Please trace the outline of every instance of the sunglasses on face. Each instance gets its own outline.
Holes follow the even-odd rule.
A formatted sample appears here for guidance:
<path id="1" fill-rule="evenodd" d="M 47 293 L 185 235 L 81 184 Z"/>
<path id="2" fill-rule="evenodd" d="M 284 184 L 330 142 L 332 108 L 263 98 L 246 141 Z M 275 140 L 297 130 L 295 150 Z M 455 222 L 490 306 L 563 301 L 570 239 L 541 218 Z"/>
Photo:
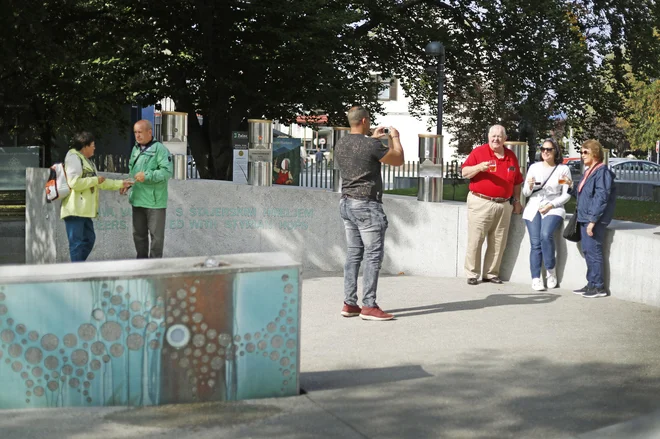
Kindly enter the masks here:
<path id="1" fill-rule="evenodd" d="M 543 152 L 553 152 L 554 150 L 554 148 L 550 147 L 552 148 L 546 148 L 542 147 L 539 149 Z"/>
<path id="2" fill-rule="evenodd" d="M 581 155 L 589 155 L 590 153 L 590 151 L 584 150 L 582 150 L 581 153 Z"/>

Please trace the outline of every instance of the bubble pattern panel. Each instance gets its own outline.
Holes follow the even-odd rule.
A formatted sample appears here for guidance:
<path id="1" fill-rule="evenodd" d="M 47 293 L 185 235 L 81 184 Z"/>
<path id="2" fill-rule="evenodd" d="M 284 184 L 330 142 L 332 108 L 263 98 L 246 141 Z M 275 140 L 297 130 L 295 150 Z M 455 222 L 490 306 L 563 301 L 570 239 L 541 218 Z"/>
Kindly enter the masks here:
<path id="1" fill-rule="evenodd" d="M 140 365 L 151 355 L 147 350 L 157 351 L 162 342 L 162 333 L 144 330 L 144 326 L 132 325 L 128 318 L 121 318 L 126 314 L 135 318 L 147 319 L 157 327 L 165 320 L 151 317 L 155 309 L 162 308 L 163 299 L 159 296 L 152 300 L 151 295 L 137 294 L 141 299 L 132 301 L 140 304 L 140 308 L 128 306 L 132 296 L 127 287 L 120 282 L 105 281 L 97 285 L 89 284 L 83 290 L 96 299 L 91 302 L 92 309 L 87 312 L 88 320 L 68 327 L 69 331 L 64 333 L 40 328 L 33 328 L 16 316 L 16 324 L 0 321 L 0 353 L 6 351 L 9 355 L 11 371 L 18 372 L 25 385 L 25 403 L 29 406 L 106 405 L 105 392 L 113 393 L 112 387 L 125 380 L 114 378 L 112 358 L 139 370 Z M 9 303 L 11 298 L 5 291 L 11 287 L 0 286 L 0 302 L 11 316 L 13 309 Z M 130 394 L 113 396 L 112 402 L 137 403 L 137 398 L 130 399 Z M 37 315 L 41 312 L 48 316 L 49 309 L 31 311 L 26 317 L 38 321 Z M 126 350 L 140 351 L 141 358 L 128 358 Z M 142 351 L 146 343 L 150 346 Z M 3 371 L 0 367 L 0 377 Z"/>
<path id="2" fill-rule="evenodd" d="M 195 277 L 169 277 L 161 279 L 106 279 L 101 281 L 42 284 L 18 284 L 0 285 L 0 381 L 4 393 L 12 396 L 0 401 L 0 408 L 128 405 L 134 406 L 196 401 L 211 401 L 294 395 L 298 393 L 299 273 L 297 268 L 277 271 L 245 272 L 228 275 L 201 274 Z"/>

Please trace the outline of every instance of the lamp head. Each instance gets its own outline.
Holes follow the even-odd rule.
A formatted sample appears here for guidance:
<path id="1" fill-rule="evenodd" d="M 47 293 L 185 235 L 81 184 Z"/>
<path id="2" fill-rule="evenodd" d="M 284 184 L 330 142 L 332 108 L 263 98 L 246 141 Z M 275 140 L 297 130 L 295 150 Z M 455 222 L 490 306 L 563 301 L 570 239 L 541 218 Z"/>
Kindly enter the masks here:
<path id="1" fill-rule="evenodd" d="M 425 52 L 429 55 L 434 56 L 444 56 L 445 50 L 444 52 L 444 47 L 442 43 L 437 41 L 432 41 L 427 44 L 425 48 Z"/>

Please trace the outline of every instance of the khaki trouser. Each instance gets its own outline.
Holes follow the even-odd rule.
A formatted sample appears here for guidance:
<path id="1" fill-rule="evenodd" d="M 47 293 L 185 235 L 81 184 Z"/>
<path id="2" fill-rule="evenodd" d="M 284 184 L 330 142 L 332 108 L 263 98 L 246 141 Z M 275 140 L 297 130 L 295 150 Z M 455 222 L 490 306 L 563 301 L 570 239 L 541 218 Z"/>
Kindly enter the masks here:
<path id="1" fill-rule="evenodd" d="M 485 239 L 487 239 L 487 248 L 485 252 L 483 278 L 489 279 L 494 277 L 498 277 L 503 254 L 507 241 L 509 228 L 513 207 L 509 202 L 498 203 L 477 197 L 469 192 L 467 200 L 468 222 L 468 238 L 465 262 L 465 273 L 468 278 L 478 278 L 482 273 L 481 260 L 482 246 Z"/>

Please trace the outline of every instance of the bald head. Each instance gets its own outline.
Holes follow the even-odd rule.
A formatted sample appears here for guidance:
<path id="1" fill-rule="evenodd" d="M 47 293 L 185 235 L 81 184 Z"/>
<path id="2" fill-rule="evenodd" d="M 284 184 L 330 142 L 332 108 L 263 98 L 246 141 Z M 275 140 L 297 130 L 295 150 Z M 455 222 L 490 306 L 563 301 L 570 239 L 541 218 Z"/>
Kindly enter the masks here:
<path id="1" fill-rule="evenodd" d="M 153 130 L 153 126 L 151 122 L 149 120 L 143 119 L 138 121 L 137 121 L 135 125 L 139 125 L 143 128 L 147 130 Z"/>
<path id="2" fill-rule="evenodd" d="M 143 119 L 135 123 L 134 128 L 134 132 L 135 138 L 138 144 L 145 145 L 152 141 L 153 135 L 153 128 L 151 122 Z"/>

